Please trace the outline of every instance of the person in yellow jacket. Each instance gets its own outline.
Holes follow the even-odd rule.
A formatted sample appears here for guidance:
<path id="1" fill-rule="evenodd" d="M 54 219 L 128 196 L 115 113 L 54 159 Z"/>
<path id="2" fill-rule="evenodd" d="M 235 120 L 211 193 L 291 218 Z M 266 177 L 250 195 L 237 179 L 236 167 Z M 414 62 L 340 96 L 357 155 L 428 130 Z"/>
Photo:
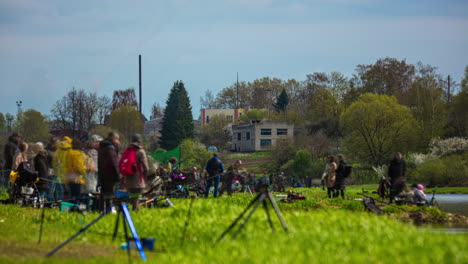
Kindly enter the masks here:
<path id="1" fill-rule="evenodd" d="M 63 140 L 59 142 L 57 150 L 56 150 L 52 159 L 52 166 L 54 171 L 56 183 L 55 188 L 55 196 L 54 194 L 56 200 L 63 200 L 64 196 L 65 170 L 64 172 L 65 163 L 67 155 L 71 148 L 72 139 L 68 137 L 64 137 Z"/>
<path id="2" fill-rule="evenodd" d="M 71 197 L 74 199 L 81 199 L 82 187 L 85 183 L 84 175 L 86 174 L 87 170 L 87 156 L 81 149 L 81 141 L 75 138 L 72 142 L 72 148 L 68 152 L 65 157 L 64 171 L 65 173 L 65 180 L 68 185 L 70 192 Z"/>

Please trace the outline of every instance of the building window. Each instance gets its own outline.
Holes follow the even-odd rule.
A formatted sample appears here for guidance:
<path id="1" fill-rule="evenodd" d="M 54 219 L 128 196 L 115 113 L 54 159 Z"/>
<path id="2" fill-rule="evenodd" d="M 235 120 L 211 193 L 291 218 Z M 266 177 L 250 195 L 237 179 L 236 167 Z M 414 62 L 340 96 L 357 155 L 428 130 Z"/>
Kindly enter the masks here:
<path id="1" fill-rule="evenodd" d="M 232 122 L 233 120 L 233 116 L 231 115 L 227 116 L 226 115 L 227 121 Z"/>
<path id="2" fill-rule="evenodd" d="M 261 135 L 264 136 L 271 136 L 271 129 L 261 129 Z"/>
<path id="3" fill-rule="evenodd" d="M 237 140 L 240 141 L 241 139 L 241 133 L 238 133 L 237 136 Z"/>
<path id="4" fill-rule="evenodd" d="M 270 139 L 260 139 L 260 146 L 262 147 L 271 146 L 272 142 L 272 140 Z"/>
<path id="5" fill-rule="evenodd" d="M 250 140 L 250 132 L 246 132 L 246 140 Z"/>
<path id="6" fill-rule="evenodd" d="M 206 116 L 206 123 L 209 123 L 210 117 L 208 116 Z"/>
<path id="7" fill-rule="evenodd" d="M 277 135 L 280 136 L 287 135 L 288 133 L 288 129 L 277 129 Z"/>

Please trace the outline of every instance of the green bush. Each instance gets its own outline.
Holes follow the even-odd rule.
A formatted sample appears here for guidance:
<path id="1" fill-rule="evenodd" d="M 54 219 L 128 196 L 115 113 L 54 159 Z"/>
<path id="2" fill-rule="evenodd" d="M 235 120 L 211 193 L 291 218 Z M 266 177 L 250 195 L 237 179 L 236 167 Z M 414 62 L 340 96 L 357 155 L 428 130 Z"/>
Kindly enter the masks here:
<path id="1" fill-rule="evenodd" d="M 411 170 L 411 179 L 416 182 L 423 183 L 429 187 L 446 186 L 468 186 L 468 164 L 465 155 L 453 155 L 442 158 L 436 158 L 422 164 L 414 170 Z"/>

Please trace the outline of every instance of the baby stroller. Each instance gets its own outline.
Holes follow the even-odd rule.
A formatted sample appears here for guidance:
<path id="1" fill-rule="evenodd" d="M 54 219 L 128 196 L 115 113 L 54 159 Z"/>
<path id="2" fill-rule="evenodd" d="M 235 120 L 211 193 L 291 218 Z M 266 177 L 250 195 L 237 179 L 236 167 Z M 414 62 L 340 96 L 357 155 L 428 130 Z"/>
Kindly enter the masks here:
<path id="1" fill-rule="evenodd" d="M 26 206 L 31 205 L 36 208 L 42 208 L 45 202 L 45 198 L 40 196 L 36 184 L 39 180 L 37 172 L 33 170 L 31 162 L 22 162 L 18 167 L 17 171 L 13 171 L 10 175 L 10 180 L 11 184 L 8 192 L 10 197 L 11 202 L 17 204 L 21 206 Z"/>

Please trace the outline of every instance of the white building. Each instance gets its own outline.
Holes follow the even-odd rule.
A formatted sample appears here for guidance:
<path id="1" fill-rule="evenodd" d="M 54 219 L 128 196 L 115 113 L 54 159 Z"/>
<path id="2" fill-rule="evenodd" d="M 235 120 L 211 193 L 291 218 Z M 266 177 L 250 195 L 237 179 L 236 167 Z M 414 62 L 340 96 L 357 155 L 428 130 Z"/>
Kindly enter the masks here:
<path id="1" fill-rule="evenodd" d="M 247 152 L 271 150 L 272 147 L 276 145 L 276 140 L 284 138 L 293 138 L 294 132 L 294 125 L 283 121 L 266 120 L 261 122 L 255 121 L 248 123 L 232 126 L 233 137 L 232 140 L 232 150 L 239 152 Z"/>

